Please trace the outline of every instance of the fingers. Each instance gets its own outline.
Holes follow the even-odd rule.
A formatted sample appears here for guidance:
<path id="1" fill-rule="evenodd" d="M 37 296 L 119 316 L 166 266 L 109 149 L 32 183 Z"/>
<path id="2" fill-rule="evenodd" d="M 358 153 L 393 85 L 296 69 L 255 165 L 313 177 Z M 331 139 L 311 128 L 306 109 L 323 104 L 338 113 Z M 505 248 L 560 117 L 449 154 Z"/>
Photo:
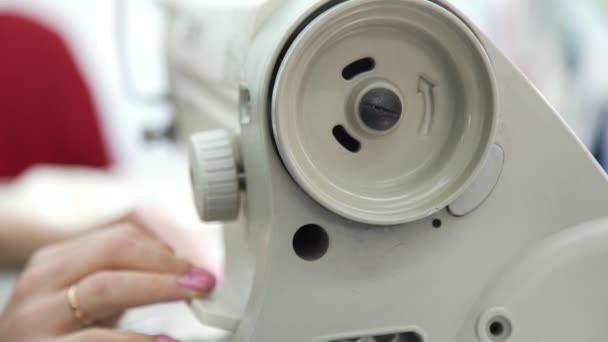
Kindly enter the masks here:
<path id="1" fill-rule="evenodd" d="M 0 323 L 8 321 L 9 335 L 19 340 L 31 339 L 46 340 L 51 336 L 57 336 L 56 342 L 104 341 L 151 341 L 166 342 L 177 341 L 166 337 L 156 337 L 105 330 L 112 327 L 123 312 L 129 308 L 156 303 L 188 299 L 206 295 L 215 287 L 215 277 L 205 270 L 193 267 L 185 260 L 176 257 L 174 252 L 149 231 L 143 229 L 146 223 L 135 217 L 108 227 L 40 250 L 31 258 L 18 283 L 5 312 L 6 316 Z M 153 218 L 152 223 L 161 223 Z M 0 329 L 6 330 L 6 323 Z"/>
<path id="2" fill-rule="evenodd" d="M 86 315 L 88 320 L 96 322 L 117 316 L 129 308 L 152 304 L 182 300 L 186 300 L 207 295 L 215 287 L 215 277 L 206 271 L 201 269 L 193 269 L 191 273 L 181 276 L 169 274 L 156 274 L 137 272 L 116 271 L 110 272 L 99 272 L 84 279 L 77 285 L 75 294 L 78 304 L 78 309 Z M 56 323 L 60 331 L 69 331 L 78 327 L 81 323 L 76 319 L 66 302 L 66 292 L 62 292 L 56 298 Z"/>
<path id="3" fill-rule="evenodd" d="M 132 333 L 101 329 L 89 329 L 52 341 L 55 342 L 178 342 L 180 341 L 164 336 L 156 336 L 156 337 Z"/>
<path id="4" fill-rule="evenodd" d="M 144 234 L 132 229 L 119 227 L 114 230 L 109 230 L 106 235 L 98 239 L 92 238 L 83 242 L 79 250 L 82 256 L 78 264 L 74 264 L 64 275 L 62 286 L 74 283 L 83 277 L 94 272 L 108 269 L 180 274 L 187 273 L 191 267 L 188 262 L 175 256 L 172 252 L 158 241 L 144 238 Z"/>
<path id="5" fill-rule="evenodd" d="M 188 272 L 191 267 L 188 262 L 175 256 L 166 246 L 130 225 L 125 224 L 82 237 L 42 252 L 34 258 L 28 269 L 29 273 L 33 273 L 35 279 L 29 279 L 32 283 L 41 282 L 37 286 L 54 289 L 61 289 L 77 282 L 84 277 L 95 272 L 109 269 L 114 270 L 126 270 L 159 273 L 183 274 Z"/>
<path id="6" fill-rule="evenodd" d="M 198 269 L 195 273 L 179 276 L 167 274 L 156 274 L 132 272 L 100 272 L 85 279 L 78 285 L 77 289 L 82 311 L 95 319 L 103 319 L 121 313 L 129 308 L 158 303 L 189 299 L 203 296 L 212 290 L 215 285 L 215 278 L 209 273 Z"/>

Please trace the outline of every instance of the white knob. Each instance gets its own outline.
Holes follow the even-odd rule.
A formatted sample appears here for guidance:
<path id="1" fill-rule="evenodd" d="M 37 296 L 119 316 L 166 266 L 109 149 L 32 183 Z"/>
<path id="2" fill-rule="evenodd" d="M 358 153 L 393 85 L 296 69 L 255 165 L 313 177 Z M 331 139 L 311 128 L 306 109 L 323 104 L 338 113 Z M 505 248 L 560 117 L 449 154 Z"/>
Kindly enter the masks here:
<path id="1" fill-rule="evenodd" d="M 225 130 L 214 130 L 194 134 L 190 139 L 189 155 L 191 179 L 196 207 L 200 218 L 204 221 L 224 221 L 233 220 L 238 217 L 240 205 L 239 186 L 239 178 L 235 153 L 230 136 Z"/>

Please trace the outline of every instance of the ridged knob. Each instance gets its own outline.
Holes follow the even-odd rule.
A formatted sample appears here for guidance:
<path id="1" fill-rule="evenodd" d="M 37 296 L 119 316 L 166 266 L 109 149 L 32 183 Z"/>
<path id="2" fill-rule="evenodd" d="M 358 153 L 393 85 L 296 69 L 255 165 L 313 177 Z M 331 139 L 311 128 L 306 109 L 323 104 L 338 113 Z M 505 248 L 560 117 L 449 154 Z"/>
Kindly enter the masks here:
<path id="1" fill-rule="evenodd" d="M 236 159 L 230 135 L 225 130 L 215 130 L 193 134 L 190 139 L 189 153 L 191 178 L 195 203 L 200 218 L 204 221 L 222 221 L 235 220 L 238 216 L 240 207 L 239 184 L 239 178 Z"/>

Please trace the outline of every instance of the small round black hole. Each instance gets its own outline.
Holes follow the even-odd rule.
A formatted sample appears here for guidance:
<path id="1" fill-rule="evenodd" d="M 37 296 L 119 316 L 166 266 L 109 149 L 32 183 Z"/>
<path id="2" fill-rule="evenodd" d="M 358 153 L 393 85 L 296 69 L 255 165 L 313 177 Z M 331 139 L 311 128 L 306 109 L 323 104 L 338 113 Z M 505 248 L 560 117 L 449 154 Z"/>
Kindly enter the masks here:
<path id="1" fill-rule="evenodd" d="M 433 227 L 436 228 L 441 228 L 442 226 L 442 221 L 439 219 L 434 219 L 432 222 Z"/>
<path id="2" fill-rule="evenodd" d="M 301 227 L 295 234 L 293 240 L 293 247 L 296 254 L 301 258 L 308 261 L 314 261 L 323 257 L 326 253 L 329 247 L 329 237 L 325 229 L 317 225 L 311 224 Z"/>
<path id="3" fill-rule="evenodd" d="M 488 321 L 486 328 L 486 333 L 490 341 L 505 342 L 509 340 L 512 334 L 513 330 L 512 324 L 508 318 L 504 316 L 500 315 L 495 317 Z"/>
<path id="4" fill-rule="evenodd" d="M 499 337 L 503 335 L 505 331 L 505 329 L 504 325 L 500 322 L 496 321 L 498 322 L 492 322 L 489 327 L 489 330 L 492 335 L 496 337 Z"/>

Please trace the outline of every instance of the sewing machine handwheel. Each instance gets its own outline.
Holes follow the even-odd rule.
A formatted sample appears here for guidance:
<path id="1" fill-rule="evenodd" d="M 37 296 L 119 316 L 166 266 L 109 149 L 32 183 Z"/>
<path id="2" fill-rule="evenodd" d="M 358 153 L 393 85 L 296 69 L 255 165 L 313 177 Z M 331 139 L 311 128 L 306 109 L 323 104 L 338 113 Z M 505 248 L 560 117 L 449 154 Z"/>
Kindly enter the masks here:
<path id="1" fill-rule="evenodd" d="M 471 30 L 451 12 L 429 1 L 380 2 L 376 1 L 348 1 L 334 7 L 312 22 L 300 32 L 286 51 L 277 74 L 272 97 L 272 120 L 275 142 L 284 165 L 300 187 L 319 203 L 335 213 L 358 222 L 379 225 L 401 224 L 426 217 L 450 204 L 470 186 L 480 172 L 494 138 L 497 119 L 493 70 L 483 47 Z"/>
<path id="2" fill-rule="evenodd" d="M 234 220 L 238 217 L 240 206 L 240 200 L 239 179 L 235 152 L 229 134 L 223 130 L 216 130 L 198 133 L 192 136 L 190 140 L 189 152 L 191 179 L 196 207 L 200 218 L 204 221 L 223 221 Z"/>

